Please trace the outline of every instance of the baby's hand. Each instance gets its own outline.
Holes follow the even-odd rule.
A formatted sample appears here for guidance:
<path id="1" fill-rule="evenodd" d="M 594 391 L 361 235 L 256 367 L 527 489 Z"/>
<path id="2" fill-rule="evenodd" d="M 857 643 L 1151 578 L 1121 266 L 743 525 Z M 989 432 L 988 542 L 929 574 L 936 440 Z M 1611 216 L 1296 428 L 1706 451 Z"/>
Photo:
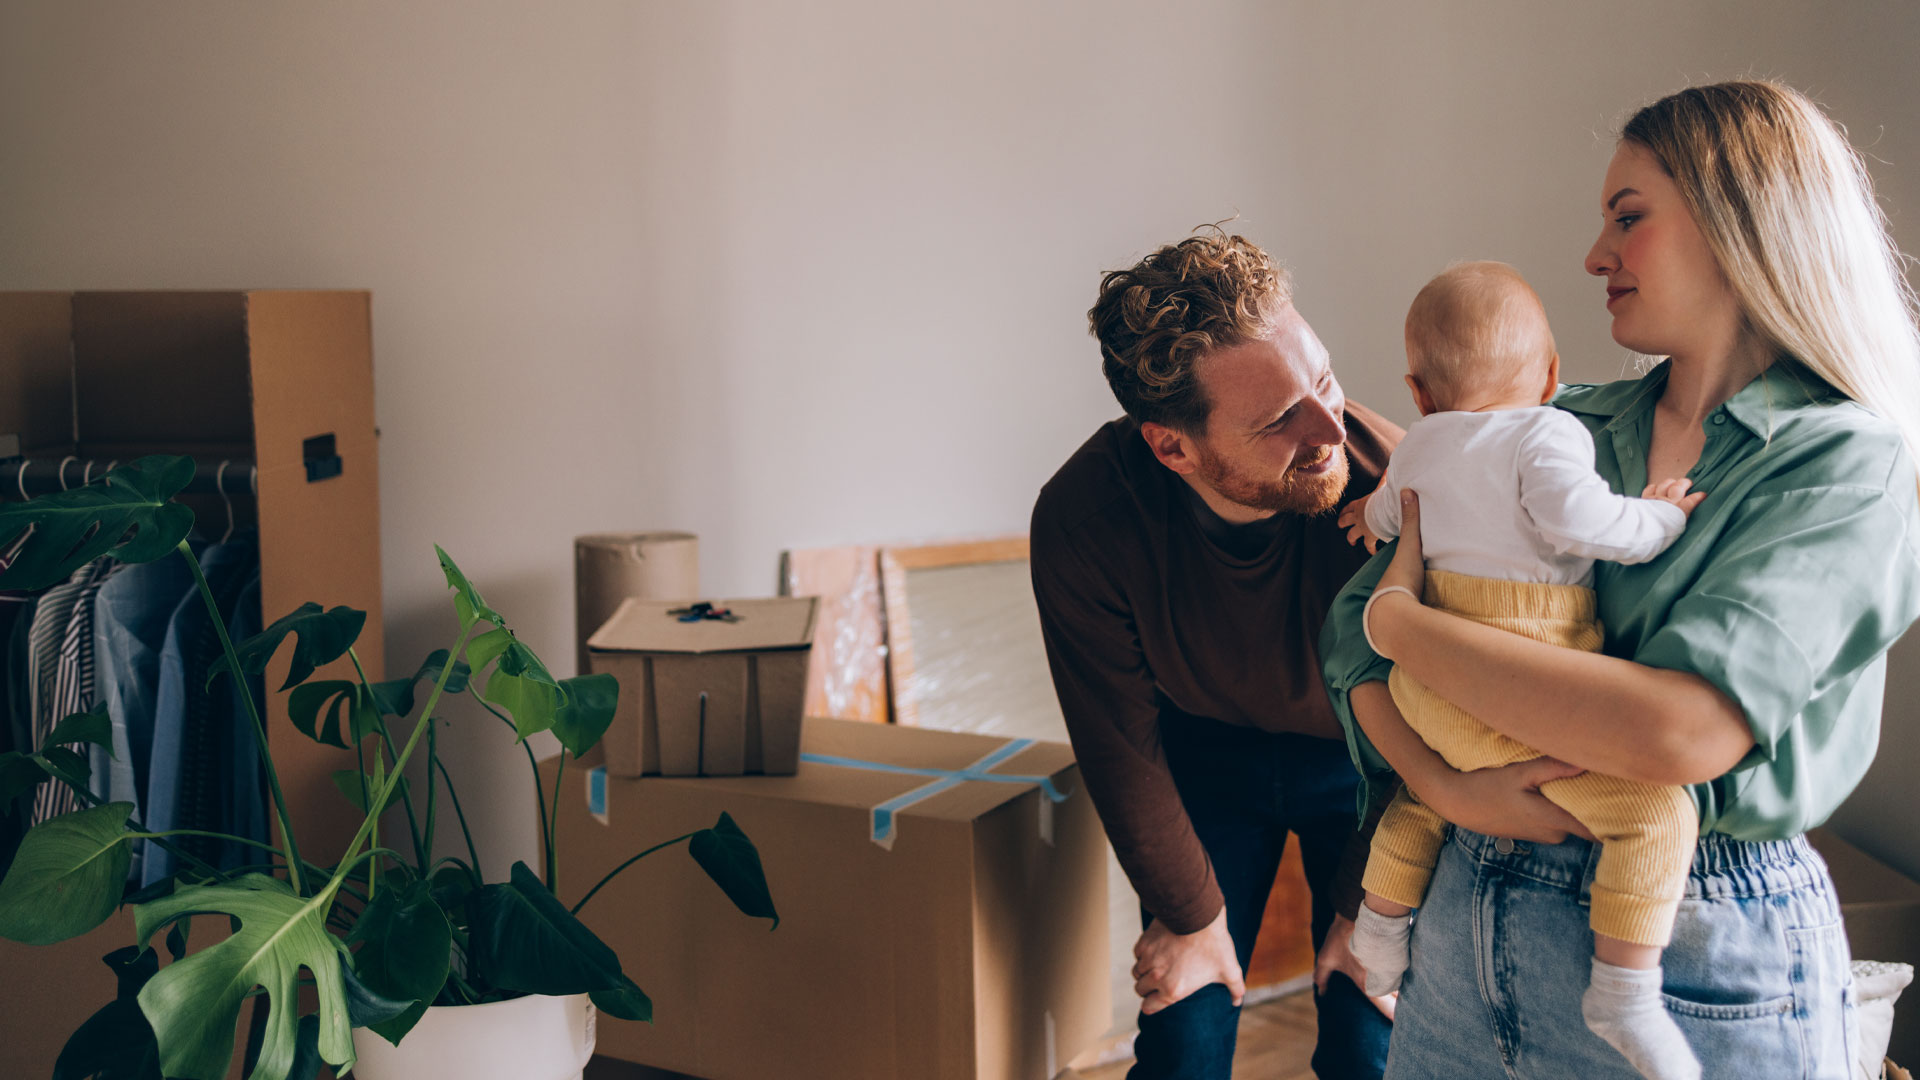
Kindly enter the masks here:
<path id="1" fill-rule="evenodd" d="M 1367 551 L 1371 554 L 1376 552 L 1382 540 L 1366 526 L 1365 513 L 1368 502 L 1372 497 L 1371 493 L 1347 504 L 1342 510 L 1336 523 L 1347 530 L 1347 538 L 1350 544 L 1356 544 L 1364 540 Z"/>
<path id="2" fill-rule="evenodd" d="M 1642 498 L 1655 499 L 1675 505 L 1688 515 L 1707 497 L 1705 492 L 1688 493 L 1692 482 L 1685 478 L 1677 478 L 1647 485 L 1642 494 Z"/>

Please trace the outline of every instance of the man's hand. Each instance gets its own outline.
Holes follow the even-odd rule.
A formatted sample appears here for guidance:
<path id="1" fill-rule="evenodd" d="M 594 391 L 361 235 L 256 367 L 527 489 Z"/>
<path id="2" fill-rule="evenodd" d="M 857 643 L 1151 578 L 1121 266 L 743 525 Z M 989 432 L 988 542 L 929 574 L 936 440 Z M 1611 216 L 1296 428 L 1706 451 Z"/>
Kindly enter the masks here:
<path id="1" fill-rule="evenodd" d="M 1329 976 L 1337 971 L 1347 976 L 1357 988 L 1365 988 L 1365 969 L 1351 951 L 1350 942 L 1354 923 L 1344 916 L 1336 914 L 1317 956 L 1313 972 L 1313 984 L 1317 996 L 1326 993 Z M 1394 1019 L 1398 992 L 1368 999 L 1389 1020 Z"/>
<path id="2" fill-rule="evenodd" d="M 1337 518 L 1337 525 L 1347 530 L 1347 538 L 1350 545 L 1364 541 L 1369 554 L 1375 553 L 1382 540 L 1366 525 L 1365 512 L 1369 500 L 1373 497 L 1373 492 L 1347 503 Z"/>
<path id="3" fill-rule="evenodd" d="M 1136 991 L 1143 999 L 1141 1011 L 1148 1016 L 1167 1008 L 1207 985 L 1220 982 L 1228 987 L 1235 1007 L 1241 1004 L 1245 991 L 1244 979 L 1226 923 L 1225 908 L 1201 931 L 1184 935 L 1173 932 L 1157 920 L 1139 938 L 1133 950 L 1137 961 L 1132 971 Z"/>
<path id="4" fill-rule="evenodd" d="M 1591 832 L 1566 811 L 1540 794 L 1539 787 L 1544 783 L 1581 774 L 1584 770 L 1546 756 L 1507 766 L 1456 773 L 1446 781 L 1444 792 L 1434 792 L 1435 800 L 1418 794 L 1433 810 L 1452 823 L 1488 835 L 1550 845 L 1562 842 L 1570 833 L 1593 841 Z"/>

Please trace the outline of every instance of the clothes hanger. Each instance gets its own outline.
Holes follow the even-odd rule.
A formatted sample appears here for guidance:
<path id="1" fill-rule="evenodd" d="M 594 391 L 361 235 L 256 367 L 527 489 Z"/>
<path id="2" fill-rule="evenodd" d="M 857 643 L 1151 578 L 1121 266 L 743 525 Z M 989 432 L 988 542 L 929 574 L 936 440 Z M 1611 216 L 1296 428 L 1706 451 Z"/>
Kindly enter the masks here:
<path id="1" fill-rule="evenodd" d="M 229 541 L 235 529 L 235 521 L 232 501 L 230 496 L 224 488 L 224 473 L 230 464 L 230 460 L 224 458 L 216 473 L 216 485 L 225 508 L 227 520 L 227 527 L 220 540 L 223 544 Z"/>

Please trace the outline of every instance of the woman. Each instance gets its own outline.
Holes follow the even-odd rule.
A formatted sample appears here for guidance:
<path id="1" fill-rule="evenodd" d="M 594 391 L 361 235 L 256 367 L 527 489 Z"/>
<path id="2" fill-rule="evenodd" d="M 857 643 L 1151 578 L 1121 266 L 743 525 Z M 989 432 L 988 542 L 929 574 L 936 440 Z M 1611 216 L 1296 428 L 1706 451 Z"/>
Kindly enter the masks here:
<path id="1" fill-rule="evenodd" d="M 1598 471 L 1620 492 L 1683 475 L 1707 495 L 1681 539 L 1655 561 L 1630 568 L 1602 562 L 1595 581 L 1607 641 L 1602 655 L 1555 648 L 1422 606 L 1416 498 L 1399 549 L 1368 564 L 1336 601 L 1322 645 L 1329 686 L 1362 772 L 1392 771 L 1455 826 L 1415 926 L 1388 1076 L 1632 1077 L 1627 1061 L 1586 1029 L 1579 1012 L 1591 945 L 1584 905 L 1595 850 L 1568 816 L 1525 788 L 1566 773 L 1552 760 L 1469 774 L 1455 773 L 1405 726 L 1385 688 L 1389 661 L 1366 646 L 1362 618 L 1386 658 L 1496 729 L 1569 765 L 1657 784 L 1690 784 L 1704 832 L 1664 968 L 1665 1002 L 1709 1075 L 1849 1077 L 1854 1035 L 1848 953 L 1828 872 L 1801 835 L 1828 817 L 1864 775 L 1876 747 L 1886 650 L 1920 613 L 1920 348 L 1912 299 L 1861 165 L 1835 126 L 1802 95 L 1769 82 L 1736 82 L 1687 90 L 1642 109 L 1626 126 L 1601 188 L 1602 229 L 1585 269 L 1605 279 L 1614 339 L 1632 350 L 1670 358 L 1638 381 L 1566 388 L 1556 400 L 1594 433 Z M 1364 611 L 1375 585 L 1411 588 Z"/>

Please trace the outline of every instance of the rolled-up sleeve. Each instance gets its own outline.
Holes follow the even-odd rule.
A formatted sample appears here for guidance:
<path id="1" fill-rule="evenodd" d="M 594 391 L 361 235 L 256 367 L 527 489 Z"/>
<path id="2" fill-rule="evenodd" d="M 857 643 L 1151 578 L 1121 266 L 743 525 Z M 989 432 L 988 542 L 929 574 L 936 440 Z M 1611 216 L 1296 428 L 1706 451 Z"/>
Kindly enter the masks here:
<path id="1" fill-rule="evenodd" d="M 1356 723 L 1350 703 L 1350 690 L 1369 681 L 1386 681 L 1393 663 L 1372 650 L 1365 637 L 1362 624 L 1364 606 L 1391 559 L 1395 544 L 1383 545 L 1335 597 L 1319 641 L 1323 674 L 1332 706 L 1344 730 L 1350 755 L 1364 782 L 1360 787 L 1358 812 L 1364 818 L 1382 781 L 1390 778 L 1392 770 Z"/>
<path id="2" fill-rule="evenodd" d="M 1645 665 L 1697 674 L 1718 688 L 1743 709 L 1756 746 L 1736 770 L 1780 760 L 1784 746 L 1821 746 L 1831 732 L 1805 730 L 1809 703 L 1833 686 L 1851 686 L 1860 669 L 1878 660 L 1916 618 L 1918 560 L 1908 528 L 1910 511 L 1881 486 L 1828 485 L 1823 487 L 1747 495 L 1715 544 L 1706 566 L 1632 658 Z"/>

